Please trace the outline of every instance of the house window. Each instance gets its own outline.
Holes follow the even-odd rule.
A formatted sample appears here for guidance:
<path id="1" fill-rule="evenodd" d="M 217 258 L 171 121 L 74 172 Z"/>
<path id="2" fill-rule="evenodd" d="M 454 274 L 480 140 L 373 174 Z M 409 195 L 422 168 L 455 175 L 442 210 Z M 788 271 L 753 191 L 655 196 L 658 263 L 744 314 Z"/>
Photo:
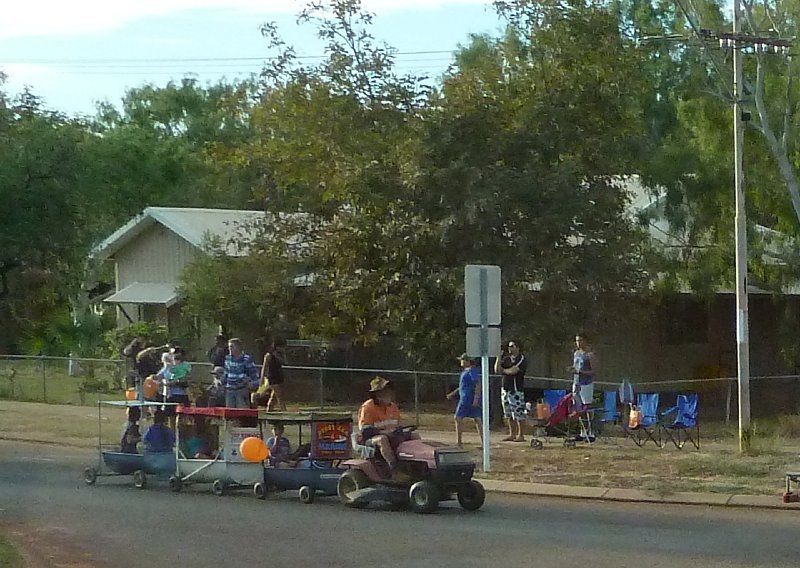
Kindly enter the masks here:
<path id="1" fill-rule="evenodd" d="M 681 296 L 667 300 L 662 304 L 661 319 L 662 341 L 669 345 L 679 345 L 693 343 L 708 343 L 709 309 L 708 304 L 694 298 Z"/>

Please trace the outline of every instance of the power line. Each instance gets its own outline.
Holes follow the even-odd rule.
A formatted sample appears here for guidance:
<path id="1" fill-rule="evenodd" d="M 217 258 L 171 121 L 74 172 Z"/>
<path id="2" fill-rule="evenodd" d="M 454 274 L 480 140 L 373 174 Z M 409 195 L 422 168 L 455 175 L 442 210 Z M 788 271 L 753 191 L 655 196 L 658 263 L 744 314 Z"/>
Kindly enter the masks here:
<path id="1" fill-rule="evenodd" d="M 274 56 L 268 57 L 260 57 L 245 56 L 241 57 L 214 57 L 192 58 L 78 58 L 74 59 L 60 58 L 23 58 L 1 59 L 0 64 L 21 64 L 62 65 L 70 66 L 79 65 L 97 65 L 114 66 L 120 64 L 162 64 L 238 62 L 260 62 L 273 61 L 279 58 Z M 397 57 L 424 55 L 453 55 L 455 50 L 424 50 L 420 51 L 395 52 L 390 55 Z M 302 60 L 325 59 L 328 55 L 297 55 L 294 59 Z"/>

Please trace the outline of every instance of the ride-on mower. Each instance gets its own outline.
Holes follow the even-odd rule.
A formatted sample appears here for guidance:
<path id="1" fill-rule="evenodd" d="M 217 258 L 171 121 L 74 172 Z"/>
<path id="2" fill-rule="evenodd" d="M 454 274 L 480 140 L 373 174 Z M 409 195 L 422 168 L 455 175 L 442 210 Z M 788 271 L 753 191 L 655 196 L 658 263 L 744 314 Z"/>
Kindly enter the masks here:
<path id="1" fill-rule="evenodd" d="M 415 439 L 410 433 L 416 430 L 416 426 L 406 426 L 397 429 L 389 437 L 398 462 L 394 472 L 389 468 L 385 460 L 375 453 L 375 448 L 359 444 L 354 433 L 354 448 L 363 458 L 344 461 L 342 465 L 346 470 L 339 479 L 337 490 L 339 498 L 345 505 L 356 508 L 366 506 L 375 500 L 403 506 L 408 505 L 416 513 L 430 513 L 436 510 L 440 502 L 456 498 L 464 510 L 475 511 L 483 505 L 486 492 L 480 483 L 472 479 L 475 465 L 469 451 L 451 447 L 439 443 Z"/>

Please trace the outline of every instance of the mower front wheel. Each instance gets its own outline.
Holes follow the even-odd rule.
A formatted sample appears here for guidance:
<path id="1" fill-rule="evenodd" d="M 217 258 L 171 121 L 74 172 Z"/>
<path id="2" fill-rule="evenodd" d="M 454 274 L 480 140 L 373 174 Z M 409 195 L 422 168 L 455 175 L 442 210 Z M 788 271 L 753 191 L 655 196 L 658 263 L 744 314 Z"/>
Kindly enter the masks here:
<path id="1" fill-rule="evenodd" d="M 424 514 L 432 513 L 438 508 L 440 497 L 440 492 L 437 486 L 433 483 L 429 481 L 420 481 L 413 484 L 409 490 L 409 497 L 411 508 L 414 512 Z"/>
<path id="2" fill-rule="evenodd" d="M 458 501 L 462 508 L 469 511 L 476 511 L 485 503 L 485 490 L 481 483 L 474 480 L 472 480 L 458 488 L 457 496 Z"/>

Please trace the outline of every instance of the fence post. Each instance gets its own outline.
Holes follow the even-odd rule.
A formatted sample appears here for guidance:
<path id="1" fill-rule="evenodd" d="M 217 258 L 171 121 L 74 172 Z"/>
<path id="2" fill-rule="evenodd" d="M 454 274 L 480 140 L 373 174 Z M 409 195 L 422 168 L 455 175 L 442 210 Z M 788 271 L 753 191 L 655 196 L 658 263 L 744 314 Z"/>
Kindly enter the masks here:
<path id="1" fill-rule="evenodd" d="M 40 358 L 41 366 L 42 380 L 43 398 L 43 402 L 47 403 L 47 388 L 46 373 L 46 369 L 45 358 Z"/>
<path id="2" fill-rule="evenodd" d="M 324 369 L 320 368 L 318 373 L 319 395 L 319 400 L 320 408 L 324 408 L 325 404 L 324 397 Z"/>
<path id="3" fill-rule="evenodd" d="M 730 422 L 732 391 L 733 380 L 728 380 L 727 383 L 726 409 L 725 419 L 725 423 L 727 426 Z"/>
<path id="4" fill-rule="evenodd" d="M 419 397 L 419 380 L 418 373 L 414 372 L 414 399 L 415 419 L 415 423 L 418 428 L 420 424 Z"/>

